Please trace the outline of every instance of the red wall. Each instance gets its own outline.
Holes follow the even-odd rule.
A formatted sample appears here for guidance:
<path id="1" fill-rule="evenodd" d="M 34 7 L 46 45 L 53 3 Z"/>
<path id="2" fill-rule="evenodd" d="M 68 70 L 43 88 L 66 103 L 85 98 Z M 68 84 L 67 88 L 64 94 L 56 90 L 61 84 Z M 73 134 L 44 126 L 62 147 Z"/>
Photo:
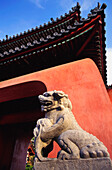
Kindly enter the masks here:
<path id="1" fill-rule="evenodd" d="M 108 94 L 110 98 L 111 102 L 112 102 L 112 89 L 108 89 Z"/>
<path id="2" fill-rule="evenodd" d="M 112 105 L 107 92 L 104 84 L 100 74 L 96 66 L 93 62 L 93 61 L 89 59 L 85 59 L 85 60 L 73 62 L 71 63 L 55 67 L 23 76 L 5 81 L 0 83 L 0 88 L 16 84 L 21 83 L 29 81 L 33 81 L 38 80 L 43 82 L 46 86 L 48 91 L 55 90 L 61 90 L 68 94 L 73 106 L 73 112 L 76 118 L 76 119 L 82 128 L 91 133 L 97 136 L 106 146 L 107 147 L 112 159 L 112 141 L 111 143 L 112 135 Z M 56 155 L 54 150 L 53 154 Z"/>

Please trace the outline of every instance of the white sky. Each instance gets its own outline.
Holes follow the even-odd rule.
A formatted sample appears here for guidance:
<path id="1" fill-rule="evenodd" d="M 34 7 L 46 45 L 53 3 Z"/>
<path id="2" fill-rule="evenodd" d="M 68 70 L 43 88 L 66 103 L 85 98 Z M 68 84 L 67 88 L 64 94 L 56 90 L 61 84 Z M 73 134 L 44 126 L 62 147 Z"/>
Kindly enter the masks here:
<path id="1" fill-rule="evenodd" d="M 108 56 L 107 59 L 107 76 L 108 74 L 107 79 L 107 83 L 108 85 L 112 85 L 112 48 L 107 48 L 107 52 L 106 55 Z"/>

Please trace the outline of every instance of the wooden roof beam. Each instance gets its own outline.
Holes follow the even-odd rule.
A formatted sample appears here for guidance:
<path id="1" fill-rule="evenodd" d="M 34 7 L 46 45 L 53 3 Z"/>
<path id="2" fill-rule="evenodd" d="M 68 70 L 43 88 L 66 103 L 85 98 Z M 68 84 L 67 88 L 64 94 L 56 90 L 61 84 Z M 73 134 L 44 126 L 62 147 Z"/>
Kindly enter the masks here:
<path id="1" fill-rule="evenodd" d="M 96 27 L 94 26 L 93 30 L 89 37 L 87 38 L 85 42 L 81 47 L 76 54 L 76 57 L 78 57 L 87 45 L 90 41 L 96 32 L 97 26 Z"/>
<path id="2" fill-rule="evenodd" d="M 29 63 L 27 59 L 23 58 L 23 59 L 28 66 L 29 64 Z"/>

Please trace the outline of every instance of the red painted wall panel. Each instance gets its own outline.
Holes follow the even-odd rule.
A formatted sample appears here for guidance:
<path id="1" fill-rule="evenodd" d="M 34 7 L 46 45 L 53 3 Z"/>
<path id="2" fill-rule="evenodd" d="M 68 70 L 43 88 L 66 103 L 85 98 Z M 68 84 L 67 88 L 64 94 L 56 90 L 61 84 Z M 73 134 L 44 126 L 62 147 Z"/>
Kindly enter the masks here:
<path id="1" fill-rule="evenodd" d="M 110 98 L 111 102 L 112 102 L 112 89 L 108 89 L 108 94 Z"/>

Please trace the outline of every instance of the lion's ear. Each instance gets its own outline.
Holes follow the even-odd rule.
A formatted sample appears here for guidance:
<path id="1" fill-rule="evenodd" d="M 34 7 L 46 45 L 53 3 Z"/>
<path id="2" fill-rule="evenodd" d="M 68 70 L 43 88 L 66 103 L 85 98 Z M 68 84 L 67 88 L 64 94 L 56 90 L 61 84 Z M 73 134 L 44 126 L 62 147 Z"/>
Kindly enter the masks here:
<path id="1" fill-rule="evenodd" d="M 54 91 L 53 96 L 55 100 L 59 100 L 64 97 L 69 98 L 67 97 L 69 96 L 64 93 L 60 91 L 58 93 Z"/>
<path id="2" fill-rule="evenodd" d="M 58 100 L 57 101 L 61 99 L 63 97 L 59 96 L 59 94 L 54 92 L 53 94 L 54 100 Z"/>

